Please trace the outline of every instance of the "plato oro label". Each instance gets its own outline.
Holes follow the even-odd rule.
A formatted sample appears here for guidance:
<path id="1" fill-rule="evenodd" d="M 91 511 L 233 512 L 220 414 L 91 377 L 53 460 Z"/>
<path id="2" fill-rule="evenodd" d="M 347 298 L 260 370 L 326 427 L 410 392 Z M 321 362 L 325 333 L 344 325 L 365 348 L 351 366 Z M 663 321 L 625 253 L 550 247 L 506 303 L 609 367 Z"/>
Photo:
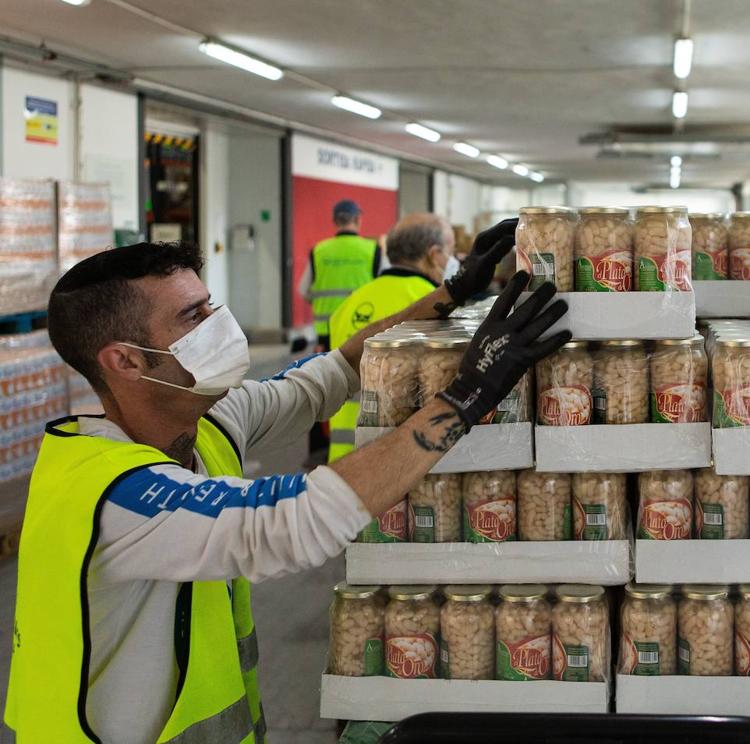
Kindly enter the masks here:
<path id="1" fill-rule="evenodd" d="M 692 519 L 692 507 L 690 501 L 681 498 L 667 501 L 657 501 L 648 503 L 642 507 L 642 514 L 638 531 L 638 538 L 643 539 L 664 540 L 689 539 Z"/>
<path id="2" fill-rule="evenodd" d="M 660 652 L 659 643 L 635 641 L 625 633 L 622 638 L 621 656 L 622 662 L 622 673 L 640 676 L 651 676 L 660 674 Z"/>
<path id="3" fill-rule="evenodd" d="M 685 639 L 679 636 L 678 641 L 678 674 L 683 675 L 690 675 L 690 669 L 691 651 L 689 642 Z"/>
<path id="4" fill-rule="evenodd" d="M 496 679 L 514 681 L 537 680 L 549 679 L 550 675 L 551 638 L 549 634 L 535 636 L 529 636 L 516 643 L 508 643 L 498 640 L 496 658 Z"/>
<path id="5" fill-rule="evenodd" d="M 750 640 L 740 631 L 736 629 L 735 637 L 736 674 L 739 676 L 750 676 Z"/>
<path id="6" fill-rule="evenodd" d="M 718 280 L 727 278 L 728 270 L 728 254 L 725 246 L 714 252 L 706 252 L 696 251 L 693 255 L 693 278 L 699 280 Z"/>
<path id="7" fill-rule="evenodd" d="M 735 386 L 721 390 L 714 390 L 714 410 L 713 415 L 715 428 L 726 428 L 750 426 L 750 386 Z"/>
<path id="8" fill-rule="evenodd" d="M 731 251 L 730 262 L 732 279 L 739 280 L 750 280 L 750 248 L 735 248 Z"/>
<path id="9" fill-rule="evenodd" d="M 562 387 L 547 387 L 540 392 L 539 399 L 538 419 L 540 424 L 556 426 L 574 426 L 590 424 L 594 405 L 590 389 L 579 385 Z"/>
<path id="10" fill-rule="evenodd" d="M 573 502 L 573 511 L 574 533 L 576 540 L 609 540 L 609 534 L 606 503 L 581 503 L 579 499 L 574 497 Z"/>
<path id="11" fill-rule="evenodd" d="M 425 633 L 407 636 L 391 636 L 386 639 L 385 648 L 385 670 L 387 676 L 407 679 L 428 678 L 436 678 L 439 654 L 438 644 L 434 635 Z"/>
<path id="12" fill-rule="evenodd" d="M 706 395 L 704 387 L 696 384 L 671 383 L 657 387 L 650 395 L 651 409 L 651 420 L 655 423 L 691 423 L 703 421 L 705 417 L 705 407 Z"/>
<path id="13" fill-rule="evenodd" d="M 631 290 L 632 283 L 633 263 L 632 254 L 628 251 L 615 249 L 595 256 L 585 256 L 577 258 L 575 283 L 577 291 L 622 292 Z"/>
<path id="14" fill-rule="evenodd" d="M 465 504 L 463 511 L 464 540 L 471 543 L 508 541 L 516 539 L 516 501 L 512 494 L 499 498 L 480 501 Z"/>
<path id="15" fill-rule="evenodd" d="M 383 639 L 379 637 L 366 640 L 364 650 L 364 676 L 379 676 L 383 674 Z"/>
<path id="16" fill-rule="evenodd" d="M 559 681 L 572 681 L 585 682 L 589 681 L 590 671 L 590 650 L 586 645 L 564 643 L 556 633 L 552 638 L 552 645 L 554 678 Z"/>
<path id="17" fill-rule="evenodd" d="M 372 520 L 368 526 L 364 528 L 358 537 L 358 542 L 371 543 L 381 543 L 404 542 L 407 538 L 407 501 L 405 499 L 392 507 L 380 516 Z"/>
<path id="18" fill-rule="evenodd" d="M 690 291 L 691 287 L 690 280 L 690 253 L 681 252 L 677 255 L 664 254 L 656 257 L 650 256 L 640 256 L 638 263 L 638 291 L 664 291 L 668 286 L 681 291 Z"/>
<path id="19" fill-rule="evenodd" d="M 435 514 L 432 507 L 418 506 L 409 504 L 409 521 L 411 542 L 420 543 L 435 543 Z"/>

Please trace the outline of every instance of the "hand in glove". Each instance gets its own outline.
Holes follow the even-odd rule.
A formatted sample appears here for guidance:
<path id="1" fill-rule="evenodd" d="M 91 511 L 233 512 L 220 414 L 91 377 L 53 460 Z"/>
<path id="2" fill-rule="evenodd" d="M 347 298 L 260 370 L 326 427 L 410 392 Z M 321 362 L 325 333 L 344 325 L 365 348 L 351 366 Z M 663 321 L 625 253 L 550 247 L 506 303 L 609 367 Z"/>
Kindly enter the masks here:
<path id="1" fill-rule="evenodd" d="M 543 341 L 538 341 L 539 337 L 567 312 L 567 302 L 559 300 L 542 310 L 557 291 L 552 283 L 545 283 L 534 292 L 530 298 L 513 313 L 509 314 L 528 282 L 530 276 L 525 272 L 518 272 L 513 277 L 474 336 L 461 362 L 457 376 L 444 392 L 437 394 L 453 407 L 466 425 L 467 431 L 505 398 L 530 366 L 555 351 L 572 337 L 570 331 L 562 331 Z"/>
<path id="2" fill-rule="evenodd" d="M 480 233 L 475 240 L 471 251 L 462 264 L 458 272 L 450 279 L 445 282 L 445 286 L 455 305 L 464 305 L 467 300 L 474 295 L 487 289 L 494 275 L 496 266 L 504 256 L 508 254 L 515 244 L 515 234 L 518 218 L 504 220 L 491 228 Z"/>

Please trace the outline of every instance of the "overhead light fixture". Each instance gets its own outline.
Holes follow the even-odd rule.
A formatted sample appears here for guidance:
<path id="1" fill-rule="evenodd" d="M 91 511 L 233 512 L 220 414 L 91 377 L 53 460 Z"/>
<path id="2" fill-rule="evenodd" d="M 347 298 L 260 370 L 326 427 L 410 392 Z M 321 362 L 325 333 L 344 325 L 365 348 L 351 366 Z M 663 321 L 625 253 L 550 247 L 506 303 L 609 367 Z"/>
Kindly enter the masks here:
<path id="1" fill-rule="evenodd" d="M 507 160 L 499 156 L 495 155 L 488 155 L 486 158 L 486 162 L 496 168 L 501 169 L 506 169 L 509 164 Z"/>
<path id="2" fill-rule="evenodd" d="M 412 122 L 405 125 L 406 132 L 420 138 L 430 142 L 438 142 L 441 138 L 441 134 L 434 130 L 420 124 Z"/>
<path id="3" fill-rule="evenodd" d="M 376 107 L 346 96 L 336 95 L 330 101 L 339 108 L 370 119 L 378 119 L 382 115 L 382 111 Z"/>
<path id="4" fill-rule="evenodd" d="M 210 57 L 270 80 L 280 80 L 284 74 L 281 69 L 253 57 L 243 52 L 231 48 L 223 44 L 209 40 L 204 40 L 199 46 L 199 50 Z"/>
<path id="5" fill-rule="evenodd" d="M 512 167 L 512 171 L 518 175 L 524 177 L 529 175 L 529 169 L 525 166 L 521 164 L 514 164 Z"/>
<path id="6" fill-rule="evenodd" d="M 538 183 L 542 183 L 543 182 L 545 178 L 543 174 L 538 172 L 532 172 L 529 174 L 529 178 L 534 181 Z"/>
<path id="7" fill-rule="evenodd" d="M 677 119 L 682 119 L 686 116 L 688 108 L 688 93 L 684 91 L 673 91 L 672 110 L 673 116 Z"/>
<path id="8" fill-rule="evenodd" d="M 91 0 L 63 0 L 61 1 L 73 6 L 81 7 L 90 4 Z"/>
<path id="9" fill-rule="evenodd" d="M 689 38 L 677 38 L 674 44 L 674 53 L 673 68 L 675 77 L 679 79 L 685 79 L 689 77 L 691 71 L 693 52 L 693 40 Z"/>
<path id="10" fill-rule="evenodd" d="M 673 168 L 670 172 L 670 179 L 669 184 L 672 189 L 676 189 L 679 188 L 681 181 L 681 170 L 678 168 Z"/>
<path id="11" fill-rule="evenodd" d="M 675 155 L 673 156 L 672 156 L 670 160 L 670 164 L 673 168 L 677 167 L 681 167 L 683 161 L 681 156 Z"/>
<path id="12" fill-rule="evenodd" d="M 477 158 L 480 154 L 480 150 L 477 148 L 467 143 L 462 142 L 458 142 L 453 145 L 453 150 L 468 157 L 473 158 Z"/>

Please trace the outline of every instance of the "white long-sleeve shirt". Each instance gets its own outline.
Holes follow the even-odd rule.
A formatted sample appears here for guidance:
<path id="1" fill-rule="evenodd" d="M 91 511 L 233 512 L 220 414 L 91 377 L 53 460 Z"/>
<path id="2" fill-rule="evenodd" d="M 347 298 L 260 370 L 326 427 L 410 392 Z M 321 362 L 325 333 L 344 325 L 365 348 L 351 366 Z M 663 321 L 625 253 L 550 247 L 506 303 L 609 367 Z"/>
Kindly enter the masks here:
<path id="1" fill-rule="evenodd" d="M 173 463 L 137 470 L 112 488 L 102 509 L 98 537 L 88 577 L 92 648 L 86 712 L 94 732 L 107 744 L 154 744 L 169 716 L 175 701 L 178 673 L 174 660 L 174 618 L 180 582 L 227 579 L 243 575 L 253 582 L 319 565 L 340 552 L 371 519 L 356 493 L 333 470 L 321 466 L 308 475 L 282 475 L 250 480 L 232 477 L 209 477 L 196 451 L 195 473 Z M 313 358 L 266 382 L 248 381 L 219 402 L 210 412 L 236 442 L 240 453 L 270 451 L 300 437 L 317 420 L 328 419 L 359 386 L 359 379 L 338 351 Z M 130 441 L 120 428 L 105 419 L 79 418 L 81 434 Z"/>

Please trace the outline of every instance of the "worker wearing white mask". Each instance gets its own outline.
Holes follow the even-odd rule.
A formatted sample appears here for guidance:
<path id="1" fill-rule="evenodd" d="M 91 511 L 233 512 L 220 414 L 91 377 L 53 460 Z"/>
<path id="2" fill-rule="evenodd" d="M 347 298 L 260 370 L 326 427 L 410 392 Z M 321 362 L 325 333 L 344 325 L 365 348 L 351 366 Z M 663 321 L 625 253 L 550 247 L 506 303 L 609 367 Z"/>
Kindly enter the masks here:
<path id="1" fill-rule="evenodd" d="M 486 287 L 501 253 L 478 246 L 455 277 L 404 312 L 353 337 L 337 351 L 307 359 L 267 382 L 243 381 L 250 365 L 246 340 L 227 307 L 215 309 L 198 274 L 203 264 L 197 248 L 176 244 L 139 244 L 101 253 L 76 265 L 60 279 L 50 297 L 48 318 L 51 341 L 64 360 L 88 379 L 102 400 L 105 417 L 74 417 L 49 423 L 32 476 L 19 553 L 18 588 L 9 690 L 0 735 L 17 744 L 105 742 L 111 744 L 186 744 L 201 742 L 263 743 L 266 735 L 257 679 L 258 648 L 250 605 L 250 583 L 315 566 L 340 552 L 371 519 L 395 505 L 460 437 L 507 394 L 528 366 L 569 339 L 567 333 L 536 341 L 566 310 L 562 301 L 542 310 L 555 292 L 547 283 L 520 310 L 506 317 L 529 278 L 519 273 L 469 346 L 457 380 L 395 432 L 331 465 L 310 472 L 249 480 L 242 477 L 246 454 L 281 448 L 336 411 L 359 387 L 358 370 L 365 337 L 401 320 L 436 317 Z"/>

